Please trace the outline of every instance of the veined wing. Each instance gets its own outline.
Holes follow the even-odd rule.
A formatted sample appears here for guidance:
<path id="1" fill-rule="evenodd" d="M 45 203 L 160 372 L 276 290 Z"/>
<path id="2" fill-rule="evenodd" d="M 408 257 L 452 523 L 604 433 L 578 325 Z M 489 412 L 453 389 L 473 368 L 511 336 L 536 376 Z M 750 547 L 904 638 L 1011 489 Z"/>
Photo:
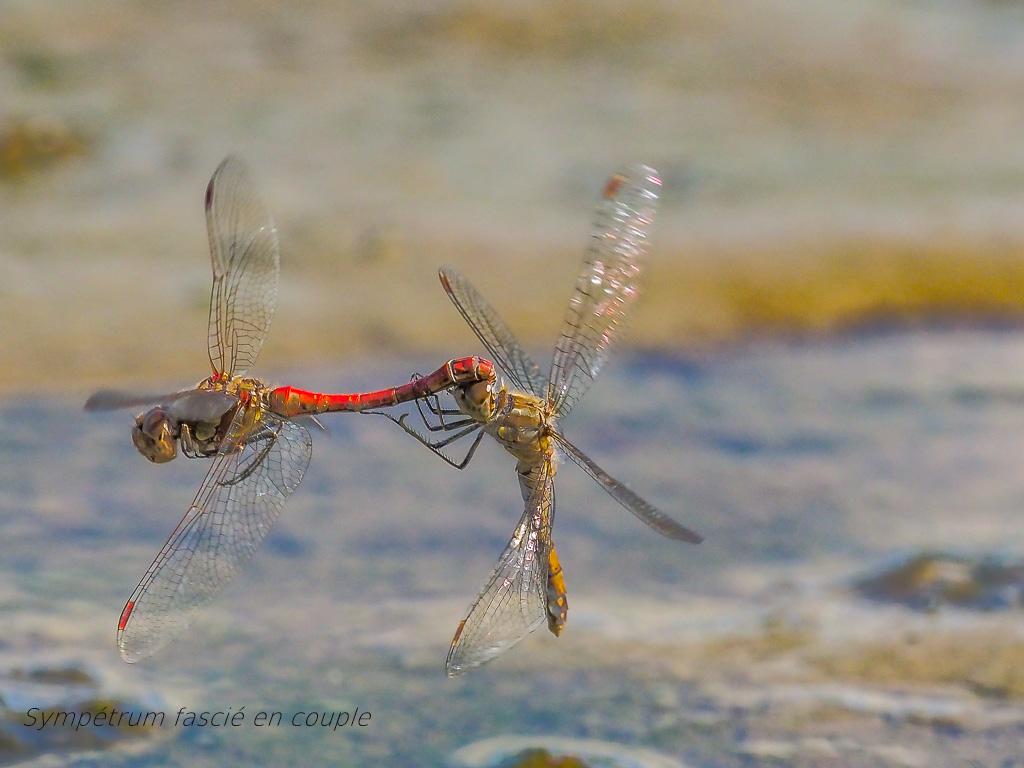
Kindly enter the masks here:
<path id="1" fill-rule="evenodd" d="M 538 397 L 544 397 L 544 381 L 539 367 L 524 350 L 514 335 L 495 310 L 470 282 L 452 267 L 442 267 L 439 271 L 439 277 L 443 287 L 456 307 L 487 349 L 492 358 L 519 389 Z"/>
<path id="2" fill-rule="evenodd" d="M 286 499 L 300 483 L 311 457 L 311 438 L 305 428 L 264 411 L 255 426 L 251 426 L 252 409 L 240 407 L 189 510 L 168 539 L 124 607 L 118 626 L 118 645 L 123 659 L 131 663 L 153 654 L 186 628 L 195 609 L 211 601 L 253 555 L 278 517 Z"/>
<path id="3" fill-rule="evenodd" d="M 229 156 L 219 166 L 208 185 L 205 201 L 213 277 L 208 333 L 210 363 L 214 373 L 243 376 L 254 364 L 270 326 L 276 304 L 279 270 L 279 249 L 276 226 L 258 196 L 246 165 L 239 157 Z"/>
<path id="4" fill-rule="evenodd" d="M 537 477 L 527 479 L 531 486 L 524 513 L 487 584 L 456 631 L 446 662 L 448 676 L 455 676 L 489 661 L 505 652 L 546 621 L 546 597 L 550 533 L 555 504 L 553 477 L 550 464 L 536 470 Z"/>
<path id="5" fill-rule="evenodd" d="M 572 461 L 582 468 L 608 492 L 619 503 L 643 522 L 659 533 L 669 538 L 697 544 L 703 541 L 703 536 L 684 526 L 640 497 L 601 468 L 560 433 L 553 431 L 550 433 L 558 445 Z"/>
<path id="6" fill-rule="evenodd" d="M 626 166 L 608 179 L 595 212 L 592 238 L 567 311 L 552 360 L 547 396 L 557 417 L 569 412 L 587 390 L 605 363 L 613 344 L 621 334 L 623 321 L 638 296 L 638 279 L 647 250 L 647 234 L 654 216 L 661 181 L 654 169 L 641 165 Z"/>

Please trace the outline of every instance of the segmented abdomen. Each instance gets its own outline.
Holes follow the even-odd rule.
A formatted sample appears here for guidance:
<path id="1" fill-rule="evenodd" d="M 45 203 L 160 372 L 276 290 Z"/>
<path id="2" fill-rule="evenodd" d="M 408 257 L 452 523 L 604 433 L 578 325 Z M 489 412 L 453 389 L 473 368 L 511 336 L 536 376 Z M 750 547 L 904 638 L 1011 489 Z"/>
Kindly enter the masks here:
<path id="1" fill-rule="evenodd" d="M 567 620 L 568 606 L 566 590 L 562 567 L 559 561 L 556 548 L 552 540 L 548 556 L 549 570 L 547 584 L 547 618 L 549 631 L 558 637 L 561 633 Z"/>

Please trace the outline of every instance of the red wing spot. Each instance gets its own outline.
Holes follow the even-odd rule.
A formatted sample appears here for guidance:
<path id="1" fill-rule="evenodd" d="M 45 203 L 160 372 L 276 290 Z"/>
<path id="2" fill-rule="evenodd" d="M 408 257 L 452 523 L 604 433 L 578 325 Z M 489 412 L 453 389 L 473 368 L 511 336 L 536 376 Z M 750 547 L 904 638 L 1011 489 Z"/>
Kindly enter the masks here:
<path id="1" fill-rule="evenodd" d="M 457 644 L 466 624 L 466 620 L 464 619 L 460 621 L 452 641 L 453 648 Z"/>
<path id="2" fill-rule="evenodd" d="M 135 606 L 135 601 L 128 601 L 123 609 L 118 626 L 118 631 L 123 631 Z"/>
<path id="3" fill-rule="evenodd" d="M 206 209 L 210 209 L 212 204 L 213 195 L 214 187 L 214 181 L 212 178 L 209 183 L 206 191 L 205 200 L 205 205 Z"/>
<path id="4" fill-rule="evenodd" d="M 605 199 L 611 199 L 618 193 L 625 180 L 624 176 L 617 174 L 610 177 L 606 183 L 602 194 Z"/>

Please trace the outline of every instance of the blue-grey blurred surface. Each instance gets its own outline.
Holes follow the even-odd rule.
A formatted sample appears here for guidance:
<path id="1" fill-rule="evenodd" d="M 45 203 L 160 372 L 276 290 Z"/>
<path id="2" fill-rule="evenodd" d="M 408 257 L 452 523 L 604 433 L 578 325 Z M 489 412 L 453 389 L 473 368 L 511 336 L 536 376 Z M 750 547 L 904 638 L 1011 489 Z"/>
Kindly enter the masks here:
<path id="1" fill-rule="evenodd" d="M 130 446 L 128 414 L 86 415 L 75 402 L 11 400 L 0 409 L 0 513 L 5 525 L 0 560 L 4 622 L 0 664 L 11 669 L 82 668 L 103 695 L 159 709 L 369 710 L 373 725 L 325 734 L 315 728 L 163 729 L 160 736 L 95 756 L 61 757 L 76 765 L 222 765 L 226 762 L 446 766 L 458 748 L 496 737 L 573 738 L 640 747 L 692 766 L 753 765 L 774 755 L 798 765 L 959 765 L 968 756 L 1011 759 L 1024 732 L 1024 712 L 1012 687 L 1002 696 L 956 683 L 859 680 L 817 661 L 858 643 L 887 642 L 903 636 L 1002 636 L 1009 645 L 1019 641 L 1019 613 L 943 610 L 931 615 L 859 599 L 848 587 L 858 576 L 920 550 L 1003 556 L 1022 552 L 1024 488 L 1019 469 L 1024 430 L 1024 342 L 1017 333 L 977 331 L 882 335 L 819 345 L 764 345 L 698 359 L 621 356 L 566 422 L 567 432 L 601 464 L 708 537 L 699 548 L 664 541 L 635 521 L 569 464 L 560 470 L 556 535 L 569 586 L 569 627 L 558 641 L 542 630 L 488 667 L 448 681 L 442 667 L 450 636 L 517 521 L 520 501 L 510 458 L 488 443 L 464 473 L 449 469 L 382 418 L 344 413 L 325 418 L 330 434 L 316 433 L 313 465 L 259 556 L 163 657 L 126 666 L 117 657 L 113 630 L 123 602 L 188 503 L 205 467 L 197 460 L 150 466 Z M 404 380 L 404 369 L 270 370 L 281 381 L 328 390 L 351 390 Z M 32 705 L 24 694 L 7 702 L 11 709 Z M 750 657 L 734 654 L 751 637 Z"/>

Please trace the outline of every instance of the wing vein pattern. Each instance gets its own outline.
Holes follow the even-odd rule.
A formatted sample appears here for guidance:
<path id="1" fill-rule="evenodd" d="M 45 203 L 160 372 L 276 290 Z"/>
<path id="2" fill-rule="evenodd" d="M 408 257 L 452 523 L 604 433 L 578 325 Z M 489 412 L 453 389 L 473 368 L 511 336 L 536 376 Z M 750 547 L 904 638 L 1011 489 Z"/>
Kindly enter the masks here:
<path id="1" fill-rule="evenodd" d="M 608 358 L 611 348 L 621 335 L 625 318 L 639 295 L 639 279 L 648 248 L 647 236 L 654 217 L 661 181 L 654 169 L 641 165 L 630 165 L 610 176 L 595 211 L 591 240 L 566 313 L 552 359 L 547 396 L 557 418 L 566 415 L 589 388 Z"/>
<path id="2" fill-rule="evenodd" d="M 276 304 L 279 274 L 279 249 L 276 226 L 258 196 L 246 165 L 239 157 L 230 156 L 221 163 L 211 179 L 206 194 L 206 210 L 213 276 L 208 333 L 209 357 L 214 373 L 242 376 L 254 365 L 270 326 Z"/>
<path id="3" fill-rule="evenodd" d="M 118 632 L 118 644 L 122 657 L 130 663 L 153 654 L 186 628 L 194 611 L 212 600 L 250 559 L 271 530 L 289 496 L 299 484 L 311 459 L 311 437 L 304 427 L 265 411 L 257 411 L 258 421 L 252 425 L 254 408 L 239 407 L 194 501 L 141 580 L 126 605 Z"/>
<path id="4" fill-rule="evenodd" d="M 452 677 L 492 660 L 512 647 L 547 620 L 546 594 L 548 573 L 548 555 L 555 504 L 552 463 L 544 462 L 528 475 L 519 475 L 525 503 L 524 512 L 510 540 L 485 586 L 457 630 L 447 658 L 447 673 Z"/>
<path id="5" fill-rule="evenodd" d="M 544 394 L 544 380 L 539 367 L 523 349 L 517 339 L 496 311 L 465 277 L 452 267 L 444 267 L 438 272 L 442 285 L 457 309 L 487 349 L 493 360 L 520 390 L 541 398 Z"/>
<path id="6" fill-rule="evenodd" d="M 553 431 L 552 436 L 561 450 L 576 464 L 601 485 L 607 493 L 644 523 L 666 537 L 696 544 L 702 542 L 704 537 L 686 527 L 639 496 L 605 471 L 560 433 Z"/>

